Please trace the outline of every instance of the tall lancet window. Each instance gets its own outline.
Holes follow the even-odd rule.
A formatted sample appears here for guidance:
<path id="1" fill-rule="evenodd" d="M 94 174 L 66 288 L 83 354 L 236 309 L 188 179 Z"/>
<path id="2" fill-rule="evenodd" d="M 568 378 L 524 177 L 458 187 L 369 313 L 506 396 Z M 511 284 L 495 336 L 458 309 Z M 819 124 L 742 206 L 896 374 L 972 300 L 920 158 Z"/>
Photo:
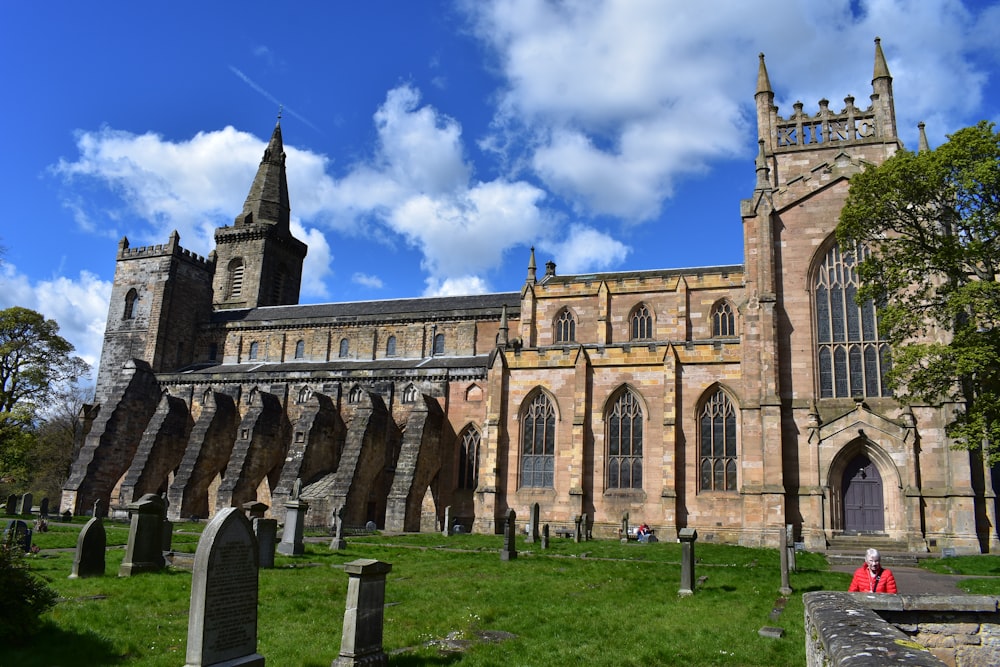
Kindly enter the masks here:
<path id="1" fill-rule="evenodd" d="M 859 284 L 857 269 L 859 258 L 863 260 L 870 252 L 863 246 L 845 253 L 835 244 L 826 255 L 816 274 L 814 287 L 820 398 L 891 396 L 885 377 L 890 365 L 888 344 L 879 338 L 877 306 L 870 299 L 859 304 L 856 300 Z"/>

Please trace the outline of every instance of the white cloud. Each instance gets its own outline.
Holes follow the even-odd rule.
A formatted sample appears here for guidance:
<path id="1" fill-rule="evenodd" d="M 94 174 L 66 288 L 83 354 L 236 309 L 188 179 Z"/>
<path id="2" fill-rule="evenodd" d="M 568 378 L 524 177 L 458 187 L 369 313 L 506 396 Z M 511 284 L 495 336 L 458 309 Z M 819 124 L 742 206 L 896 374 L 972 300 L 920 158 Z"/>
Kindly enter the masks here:
<path id="1" fill-rule="evenodd" d="M 545 244 L 541 247 L 558 259 L 557 268 L 560 274 L 574 274 L 606 269 L 623 263 L 631 250 L 627 246 L 596 229 L 575 223 L 570 229 L 565 241 Z"/>
<path id="2" fill-rule="evenodd" d="M 781 111 L 786 116 L 799 98 L 815 114 L 819 98 L 828 97 L 839 110 L 841 98 L 854 93 L 858 106 L 867 106 L 873 59 L 872 39 L 880 34 L 894 80 L 900 135 L 915 144 L 917 120 L 927 120 L 938 136 L 975 120 L 965 115 L 979 104 L 987 73 L 970 63 L 983 41 L 973 19 L 958 0 L 834 0 L 822 4 L 803 0 L 729 1 L 708 8 L 689 3 L 644 0 L 552 3 L 544 0 L 467 1 L 464 5 L 480 38 L 490 47 L 506 80 L 496 118 L 496 134 L 480 141 L 481 146 L 495 150 L 526 150 L 535 173 L 549 187 L 574 202 L 580 215 L 608 214 L 636 220 L 655 219 L 678 177 L 703 169 L 714 160 L 749 154 L 756 142 L 752 110 L 758 51 L 766 52 Z M 997 23 L 994 9 L 983 12 L 983 21 Z M 516 154 L 505 157 L 519 165 Z"/>
<path id="3" fill-rule="evenodd" d="M 46 318 L 55 320 L 60 328 L 59 334 L 75 346 L 75 354 L 91 364 L 92 380 L 95 376 L 101 352 L 111 290 L 111 283 L 100 279 L 90 272 L 82 271 L 77 278 L 59 277 L 33 283 L 12 264 L 6 263 L 0 267 L 0 308 L 20 306 L 42 313 Z"/>
<path id="4" fill-rule="evenodd" d="M 488 293 L 492 291 L 487 283 L 478 276 L 467 275 L 440 279 L 432 277 L 427 279 L 424 296 L 458 296 Z"/>
<path id="5" fill-rule="evenodd" d="M 380 289 L 383 287 L 383 281 L 377 276 L 370 275 L 359 272 L 355 272 L 351 278 L 351 282 L 367 288 Z"/>
<path id="6" fill-rule="evenodd" d="M 292 234 L 308 246 L 308 251 L 303 264 L 300 297 L 326 299 L 329 295 L 325 280 L 330 273 L 330 267 L 333 258 L 330 247 L 326 238 L 320 230 L 313 228 L 305 228 L 298 220 L 293 219 L 290 224 Z"/>

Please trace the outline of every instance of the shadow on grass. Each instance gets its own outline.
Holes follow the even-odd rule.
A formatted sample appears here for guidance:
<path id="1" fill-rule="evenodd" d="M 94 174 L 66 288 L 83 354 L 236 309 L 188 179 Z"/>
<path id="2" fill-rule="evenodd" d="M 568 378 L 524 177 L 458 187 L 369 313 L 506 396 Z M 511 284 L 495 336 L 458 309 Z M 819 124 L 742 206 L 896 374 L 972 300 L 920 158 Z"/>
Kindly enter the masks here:
<path id="1" fill-rule="evenodd" d="M 112 643 L 101 638 L 92 632 L 80 633 L 66 631 L 50 622 L 43 622 L 38 633 L 28 642 L 22 646 L 0 645 L 0 664 L 24 667 L 47 667 L 53 665 L 89 664 L 94 665 L 118 665 L 126 662 L 126 657 L 117 654 Z M 85 655 L 85 663 L 79 662 Z"/>

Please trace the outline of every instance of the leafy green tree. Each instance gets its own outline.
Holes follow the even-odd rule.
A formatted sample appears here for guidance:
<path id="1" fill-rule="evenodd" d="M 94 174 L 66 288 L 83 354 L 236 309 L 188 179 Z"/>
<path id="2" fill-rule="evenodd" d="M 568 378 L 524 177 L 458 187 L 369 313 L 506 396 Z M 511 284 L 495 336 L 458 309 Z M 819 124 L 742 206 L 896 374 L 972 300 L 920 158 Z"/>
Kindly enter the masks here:
<path id="1" fill-rule="evenodd" d="M 36 419 L 41 409 L 47 405 L 59 388 L 73 384 L 88 371 L 88 365 L 80 358 L 72 355 L 74 347 L 58 334 L 58 324 L 36 312 L 22 307 L 12 307 L 0 311 L 0 481 L 9 484 L 18 480 L 24 482 L 30 467 L 29 454 L 35 442 Z"/>
<path id="2" fill-rule="evenodd" d="M 995 132 L 993 123 L 983 122 L 955 133 L 938 149 L 918 152 L 901 151 L 888 160 L 853 177 L 836 232 L 842 249 L 853 250 L 861 243 L 871 249 L 871 255 L 858 266 L 864 286 L 857 299 L 874 298 L 880 305 L 880 334 L 891 343 L 893 367 L 888 377 L 899 398 L 906 403 L 954 402 L 959 406 L 947 430 L 958 446 L 973 450 L 981 447 L 989 463 L 1000 462 L 1000 212 L 1000 133 Z"/>

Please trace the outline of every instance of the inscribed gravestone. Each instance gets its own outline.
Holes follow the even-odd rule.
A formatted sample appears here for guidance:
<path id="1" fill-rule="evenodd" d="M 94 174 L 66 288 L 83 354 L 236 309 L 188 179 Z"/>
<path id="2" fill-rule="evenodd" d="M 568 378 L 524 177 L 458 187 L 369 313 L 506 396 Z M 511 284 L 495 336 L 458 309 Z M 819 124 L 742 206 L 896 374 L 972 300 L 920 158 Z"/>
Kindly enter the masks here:
<path id="1" fill-rule="evenodd" d="M 101 518 L 95 517 L 89 520 L 79 534 L 72 571 L 68 578 L 81 578 L 104 575 L 106 567 L 105 557 L 106 553 L 106 532 Z"/>
<path id="2" fill-rule="evenodd" d="M 146 494 L 140 498 L 138 502 L 127 506 L 132 515 L 125 557 L 119 569 L 118 576 L 131 576 L 139 573 L 157 571 L 166 566 L 162 548 L 163 532 L 163 523 L 165 519 L 165 504 L 162 498 L 155 494 Z M 95 517 L 98 517 L 97 508 L 95 504 Z"/>
<path id="3" fill-rule="evenodd" d="M 50 502 L 48 497 L 44 497 L 40 502 L 39 509 L 39 515 L 43 518 L 49 518 L 49 508 Z"/>
<path id="4" fill-rule="evenodd" d="M 223 664 L 227 666 L 264 666 L 265 658 L 257 653 L 258 549 L 249 521 L 237 508 L 227 508 L 218 513 L 208 525 L 198 543 L 193 571 L 188 636 L 186 667 L 204 667 Z"/>
<path id="5" fill-rule="evenodd" d="M 512 509 L 508 509 L 504 530 L 504 544 L 501 553 L 501 561 L 507 561 L 517 559 L 516 542 L 515 536 L 516 534 L 516 512 Z"/>
<path id="6" fill-rule="evenodd" d="M 7 515 L 14 515 L 16 511 L 16 507 L 18 498 L 15 494 L 10 494 L 7 498 L 5 509 Z"/>
<path id="7" fill-rule="evenodd" d="M 679 531 L 678 538 L 682 545 L 681 584 L 678 593 L 681 596 L 685 596 L 692 595 L 694 591 L 695 580 L 694 576 L 695 572 L 695 544 L 697 537 L 697 533 L 695 529 L 685 528 Z"/>
<path id="8" fill-rule="evenodd" d="M 344 507 L 340 506 L 334 511 L 335 535 L 331 542 L 330 547 L 331 550 L 341 550 L 346 549 L 347 543 L 343 536 L 343 523 Z"/>
<path id="9" fill-rule="evenodd" d="M 33 503 L 33 495 L 30 493 L 26 493 L 20 499 L 17 510 L 19 515 L 29 515 L 32 513 Z"/>
<path id="10" fill-rule="evenodd" d="M 276 550 L 283 555 L 302 555 L 304 551 L 303 537 L 305 516 L 309 508 L 308 504 L 300 499 L 301 480 L 296 479 L 290 499 L 285 503 L 286 515 L 282 538 Z"/>
<path id="11" fill-rule="evenodd" d="M 345 608 L 340 654 L 330 667 L 383 667 L 388 664 L 388 657 L 382 648 L 383 637 L 386 575 L 392 568 L 391 564 L 371 559 L 359 559 L 345 564 L 344 568 L 350 577 Z"/>
<path id="12" fill-rule="evenodd" d="M 27 523 L 21 520 L 10 520 L 4 532 L 4 543 L 12 546 L 19 547 L 23 553 L 27 553 L 31 551 L 32 537 L 32 531 L 28 528 Z"/>
<path id="13" fill-rule="evenodd" d="M 540 509 L 539 503 L 533 503 L 531 507 L 531 512 L 529 522 L 529 528 L 526 542 L 531 543 L 539 542 L 539 531 Z"/>

